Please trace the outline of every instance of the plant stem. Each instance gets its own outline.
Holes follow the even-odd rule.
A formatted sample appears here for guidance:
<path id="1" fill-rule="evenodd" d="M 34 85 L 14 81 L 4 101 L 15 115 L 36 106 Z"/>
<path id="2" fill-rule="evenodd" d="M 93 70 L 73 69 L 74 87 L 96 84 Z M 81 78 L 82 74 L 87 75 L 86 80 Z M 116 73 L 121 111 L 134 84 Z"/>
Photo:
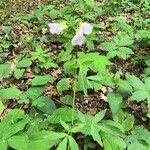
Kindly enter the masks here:
<path id="1" fill-rule="evenodd" d="M 74 119 L 75 105 L 76 91 L 77 77 L 77 69 L 75 64 L 75 73 L 74 77 L 73 90 L 73 95 L 72 108 L 72 126 L 74 123 Z M 76 65 L 77 63 L 77 59 L 76 61 L 77 57 L 77 54 L 79 47 L 77 47 L 76 56 L 75 54 Z"/>
<path id="2" fill-rule="evenodd" d="M 76 87 L 77 79 L 77 75 L 75 73 L 75 78 L 73 86 L 73 95 L 72 108 L 72 126 L 74 123 L 74 117 L 75 105 L 76 91 Z M 75 72 L 76 72 L 76 71 L 75 70 Z"/>

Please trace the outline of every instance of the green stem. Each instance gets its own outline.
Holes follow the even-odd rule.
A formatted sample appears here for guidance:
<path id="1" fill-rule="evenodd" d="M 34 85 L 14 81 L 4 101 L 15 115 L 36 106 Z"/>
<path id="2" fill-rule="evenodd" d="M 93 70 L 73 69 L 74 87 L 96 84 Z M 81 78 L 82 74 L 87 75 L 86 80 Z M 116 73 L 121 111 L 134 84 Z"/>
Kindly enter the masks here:
<path id="1" fill-rule="evenodd" d="M 76 93 L 76 89 L 77 77 L 77 73 L 76 75 L 77 70 L 76 72 L 77 68 L 75 71 L 75 78 L 73 86 L 73 95 L 72 108 L 72 126 L 74 123 L 74 118 L 75 104 Z"/>
<path id="2" fill-rule="evenodd" d="M 72 108 L 72 126 L 74 123 L 74 119 L 75 105 L 76 91 L 77 77 L 77 68 L 76 68 L 75 69 L 75 73 L 73 87 L 73 95 Z M 77 47 L 76 55 L 75 56 L 76 63 L 77 65 L 77 59 L 76 61 L 77 57 L 77 54 L 79 47 Z M 76 67 L 76 64 L 75 66 Z"/>

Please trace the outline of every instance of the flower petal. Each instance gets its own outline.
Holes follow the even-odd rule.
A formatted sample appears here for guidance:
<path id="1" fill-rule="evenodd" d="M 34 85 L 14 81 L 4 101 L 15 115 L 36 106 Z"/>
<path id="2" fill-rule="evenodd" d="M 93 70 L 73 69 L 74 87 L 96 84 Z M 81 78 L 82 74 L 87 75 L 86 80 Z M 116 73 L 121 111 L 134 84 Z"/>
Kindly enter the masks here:
<path id="1" fill-rule="evenodd" d="M 72 40 L 72 45 L 75 45 L 73 46 L 77 45 L 81 46 L 84 42 L 85 37 L 84 37 L 82 33 L 76 33 Z"/>
<path id="2" fill-rule="evenodd" d="M 79 30 L 80 28 L 80 32 L 82 32 L 84 34 L 88 35 L 92 33 L 93 29 L 93 26 L 89 23 L 85 22 L 81 24 Z"/>
<path id="3" fill-rule="evenodd" d="M 49 23 L 49 25 L 48 25 L 50 29 L 50 32 L 53 34 L 57 34 L 58 35 L 64 30 L 63 25 L 62 25 L 58 23 Z"/>

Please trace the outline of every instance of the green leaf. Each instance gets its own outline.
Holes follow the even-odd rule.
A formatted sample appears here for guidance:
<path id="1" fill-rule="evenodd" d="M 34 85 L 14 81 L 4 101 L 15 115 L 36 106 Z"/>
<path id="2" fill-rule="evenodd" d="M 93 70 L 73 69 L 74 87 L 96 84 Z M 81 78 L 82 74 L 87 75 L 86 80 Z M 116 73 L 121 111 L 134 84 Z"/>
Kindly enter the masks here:
<path id="1" fill-rule="evenodd" d="M 92 121 L 93 124 L 95 124 L 102 120 L 104 117 L 106 113 L 106 110 L 103 110 L 101 111 L 95 115 Z"/>
<path id="2" fill-rule="evenodd" d="M 69 138 L 69 144 L 70 150 L 79 150 L 78 145 L 72 136 L 67 137 Z"/>
<path id="3" fill-rule="evenodd" d="M 25 95 L 28 97 L 26 98 L 32 99 L 30 100 L 36 99 L 43 94 L 44 90 L 44 88 L 42 87 L 32 87 L 28 89 L 25 93 Z"/>
<path id="4" fill-rule="evenodd" d="M 8 76 L 11 71 L 11 64 L 0 64 L 0 76 L 5 78 L 6 77 Z"/>
<path id="5" fill-rule="evenodd" d="M 29 149 L 28 144 L 29 144 L 28 137 L 25 135 L 15 135 L 17 136 L 12 136 L 12 137 L 8 139 L 8 142 L 9 146 L 13 148 L 14 149 L 21 149 L 19 150 L 23 149 L 24 150 Z"/>
<path id="6" fill-rule="evenodd" d="M 113 121 L 113 123 L 109 124 L 106 122 L 106 124 L 104 120 L 103 122 L 105 123 L 100 123 L 98 127 L 100 131 L 102 131 L 107 134 L 109 134 L 115 136 L 123 136 L 123 134 L 121 130 L 124 130 L 119 128 L 121 127 L 118 127 L 118 123 L 116 126 L 116 122 Z"/>
<path id="7" fill-rule="evenodd" d="M 113 57 L 117 56 L 118 52 L 117 50 L 112 50 L 114 51 L 110 51 L 107 53 L 107 57 L 110 58 L 115 58 Z"/>
<path id="8" fill-rule="evenodd" d="M 102 142 L 101 137 L 98 131 L 100 131 L 93 125 L 91 125 L 91 134 L 94 140 L 98 142 L 101 146 L 103 145 Z"/>
<path id="9" fill-rule="evenodd" d="M 144 100 L 147 99 L 150 94 L 146 91 L 142 90 L 138 90 L 136 91 L 132 94 L 131 99 L 139 102 Z"/>
<path id="10" fill-rule="evenodd" d="M 150 33 L 149 30 L 137 30 L 136 37 L 143 39 L 145 38 L 149 38 Z"/>
<path id="11" fill-rule="evenodd" d="M 122 125 L 125 131 L 128 131 L 132 129 L 134 124 L 134 116 L 129 116 L 123 121 Z"/>
<path id="12" fill-rule="evenodd" d="M 107 51 L 112 51 L 117 49 L 117 47 L 115 43 L 113 42 L 103 42 L 105 43 L 101 43 L 102 48 Z"/>
<path id="13" fill-rule="evenodd" d="M 99 56 L 98 58 L 94 60 L 94 65 L 97 70 L 99 73 L 100 74 L 104 75 L 105 77 L 107 73 L 108 76 L 106 66 L 111 65 L 111 63 L 108 59 L 107 57 L 103 56 Z"/>
<path id="14" fill-rule="evenodd" d="M 135 89 L 144 90 L 145 88 L 144 84 L 140 79 L 133 75 L 132 76 L 128 74 L 127 73 L 126 78 L 130 85 L 134 87 Z"/>
<path id="15" fill-rule="evenodd" d="M 120 80 L 118 84 L 119 86 L 119 90 L 118 88 L 119 93 L 122 93 L 120 94 L 124 96 L 125 94 L 125 96 L 129 94 L 131 91 L 132 93 L 132 88 L 128 82 L 127 80 Z"/>
<path id="16" fill-rule="evenodd" d="M 58 92 L 60 92 L 61 94 L 61 92 L 69 89 L 69 80 L 66 78 L 62 78 L 57 84 L 57 88 Z"/>
<path id="17" fill-rule="evenodd" d="M 64 122 L 65 121 L 60 120 L 60 125 L 61 123 L 62 127 L 68 131 L 70 130 L 70 126 Z"/>
<path id="18" fill-rule="evenodd" d="M 60 120 L 63 120 L 65 122 L 71 121 L 72 119 L 72 109 L 67 107 L 63 108 L 59 108 L 55 110 L 53 114 L 49 117 L 50 122 L 54 124 L 59 123 L 60 123 Z M 77 119 L 77 114 L 75 111 L 75 117 L 73 118 Z"/>
<path id="19" fill-rule="evenodd" d="M 39 140 L 34 140 L 29 143 L 29 148 L 26 150 L 48 150 L 53 147 L 56 143 L 56 141 L 52 141 L 48 139 L 37 139 Z"/>
<path id="20" fill-rule="evenodd" d="M 119 47 L 119 51 L 124 51 L 126 55 L 133 54 L 134 54 L 134 53 L 131 48 L 127 47 Z M 121 54 L 121 53 L 120 52 L 120 54 Z"/>
<path id="21" fill-rule="evenodd" d="M 60 97 L 60 101 L 67 105 L 73 106 L 72 105 L 72 103 L 73 99 L 71 95 L 66 95 L 62 97 Z"/>
<path id="22" fill-rule="evenodd" d="M 25 71 L 25 69 L 16 69 L 14 73 L 14 75 L 16 79 L 20 79 L 23 75 Z"/>
<path id="23" fill-rule="evenodd" d="M 94 45 L 93 41 L 87 39 L 86 41 L 86 45 L 88 49 L 93 50 L 94 49 Z"/>
<path id="24" fill-rule="evenodd" d="M 0 90 L 0 99 L 13 99 L 18 97 L 21 93 L 22 92 L 18 89 L 14 87 L 9 87 L 11 88 L 1 89 Z"/>
<path id="25" fill-rule="evenodd" d="M 24 115 L 24 111 L 22 110 L 14 109 L 10 111 L 6 116 L 0 123 L 0 140 L 1 138 L 6 139 L 10 137 L 18 132 L 23 129 L 26 124 L 27 124 L 28 120 L 26 116 Z M 6 128 L 5 129 L 5 130 L 2 129 Z"/>
<path id="26" fill-rule="evenodd" d="M 149 150 L 148 147 L 145 146 L 140 143 L 131 143 L 130 145 L 129 143 L 128 150 Z"/>
<path id="27" fill-rule="evenodd" d="M 120 35 L 122 34 L 118 35 L 115 37 L 113 38 L 115 39 L 113 39 L 115 43 L 119 46 L 128 46 L 132 45 L 134 41 L 132 40 L 130 36 L 126 35 Z"/>
<path id="28" fill-rule="evenodd" d="M 0 149 L 3 150 L 7 150 L 8 149 L 8 145 L 6 140 L 4 140 L 0 139 Z"/>
<path id="29" fill-rule="evenodd" d="M 56 19 L 60 14 L 60 11 L 55 9 L 54 9 L 50 11 L 49 14 L 52 19 Z"/>
<path id="30" fill-rule="evenodd" d="M 82 90 L 83 90 L 84 94 L 87 95 L 87 91 L 88 87 L 87 78 L 86 77 L 85 70 L 81 65 L 80 68 L 78 77 L 78 81 L 79 89 Z"/>
<path id="31" fill-rule="evenodd" d="M 133 136 L 134 134 L 136 138 L 141 141 L 142 140 L 146 142 L 146 143 L 150 145 L 150 139 L 149 141 L 150 133 L 146 128 L 145 128 L 138 126 L 137 127 L 136 126 L 132 132 Z"/>
<path id="32" fill-rule="evenodd" d="M 94 7 L 95 3 L 95 1 L 93 0 L 84 0 L 86 4 L 87 5 L 93 7 Z"/>
<path id="33" fill-rule="evenodd" d="M 27 91 L 20 95 L 18 102 L 21 104 L 23 103 L 28 104 L 29 102 L 33 102 L 33 100 L 36 105 L 38 102 L 36 102 L 36 100 L 37 99 L 43 94 L 44 90 L 44 88 L 42 87 L 32 87 L 27 90 Z"/>
<path id="34" fill-rule="evenodd" d="M 59 144 L 57 148 L 57 150 L 67 150 L 67 137 L 65 137 Z"/>
<path id="35" fill-rule="evenodd" d="M 108 93 L 107 97 L 109 105 L 111 109 L 113 115 L 113 119 L 115 119 L 115 117 L 116 117 L 118 112 L 121 108 L 121 105 L 123 100 L 121 95 L 117 94 L 112 92 L 113 93 Z"/>
<path id="36" fill-rule="evenodd" d="M 68 61 L 64 63 L 64 69 L 65 73 L 67 73 L 75 75 L 76 66 L 76 62 L 73 58 L 72 60 L 68 60 Z"/>
<path id="37" fill-rule="evenodd" d="M 64 52 L 59 53 L 58 58 L 58 62 L 63 62 L 68 60 L 71 59 L 72 55 L 71 56 L 70 52 L 66 52 L 62 51 Z"/>
<path id="38" fill-rule="evenodd" d="M 55 103 L 52 101 L 53 100 L 48 97 L 44 97 L 44 95 L 42 98 L 43 106 L 39 107 L 41 106 L 37 106 L 38 109 L 44 113 L 49 114 L 51 114 L 55 111 L 56 107 Z"/>
<path id="39" fill-rule="evenodd" d="M 145 86 L 148 92 L 150 89 L 150 77 L 146 77 L 148 78 L 145 78 L 144 83 L 145 81 Z"/>
<path id="40" fill-rule="evenodd" d="M 126 23 L 120 22 L 121 23 L 117 23 L 116 26 L 120 28 L 129 33 L 133 31 L 132 27 Z"/>
<path id="41" fill-rule="evenodd" d="M 38 86 L 47 84 L 48 82 L 54 80 L 54 77 L 49 75 L 44 75 L 46 76 L 36 76 L 33 80 L 32 78 L 31 84 L 32 82 L 32 86 Z"/>
<path id="42" fill-rule="evenodd" d="M 7 127 L 9 128 L 5 128 L 6 130 L 3 134 L 3 138 L 6 139 L 10 138 L 12 136 L 20 131 L 24 129 L 25 125 L 27 124 L 29 120 L 27 119 L 23 119 L 25 120 L 22 120 L 16 123 L 9 126 Z"/>
<path id="43" fill-rule="evenodd" d="M 121 150 L 126 148 L 126 144 L 123 140 L 123 139 L 117 136 L 107 135 L 109 134 L 103 134 L 102 138 L 103 138 L 104 149 L 109 150 L 120 150 L 121 148 Z"/>
<path id="44" fill-rule="evenodd" d="M 64 138 L 68 135 L 66 133 L 60 132 L 46 131 L 47 132 L 43 135 L 45 136 L 42 136 L 42 138 L 54 141 L 60 139 Z M 39 137 L 39 136 L 35 134 L 35 137 Z M 40 130 L 40 132 L 41 132 L 41 131 Z"/>
<path id="45" fill-rule="evenodd" d="M 29 67 L 32 63 L 33 62 L 29 59 L 25 59 L 21 60 L 19 63 L 18 61 L 17 68 L 22 68 Z"/>

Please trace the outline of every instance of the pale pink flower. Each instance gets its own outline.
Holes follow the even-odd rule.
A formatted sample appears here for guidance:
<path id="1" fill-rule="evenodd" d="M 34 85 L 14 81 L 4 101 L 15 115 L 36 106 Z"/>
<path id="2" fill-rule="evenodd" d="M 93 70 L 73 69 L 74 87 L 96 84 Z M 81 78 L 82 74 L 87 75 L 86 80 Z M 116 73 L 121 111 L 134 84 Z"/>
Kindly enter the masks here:
<path id="1" fill-rule="evenodd" d="M 72 41 L 72 45 L 75 45 L 73 46 L 77 45 L 81 46 L 84 42 L 85 38 L 84 36 L 81 32 L 77 32 L 73 38 Z"/>
<path id="2" fill-rule="evenodd" d="M 50 29 L 50 32 L 53 34 L 57 34 L 58 35 L 65 29 L 63 25 L 59 23 L 49 23 L 48 25 Z"/>
<path id="3" fill-rule="evenodd" d="M 81 24 L 79 28 L 80 32 L 82 32 L 84 34 L 88 35 L 92 33 L 93 30 L 93 26 L 89 23 L 85 22 Z"/>

